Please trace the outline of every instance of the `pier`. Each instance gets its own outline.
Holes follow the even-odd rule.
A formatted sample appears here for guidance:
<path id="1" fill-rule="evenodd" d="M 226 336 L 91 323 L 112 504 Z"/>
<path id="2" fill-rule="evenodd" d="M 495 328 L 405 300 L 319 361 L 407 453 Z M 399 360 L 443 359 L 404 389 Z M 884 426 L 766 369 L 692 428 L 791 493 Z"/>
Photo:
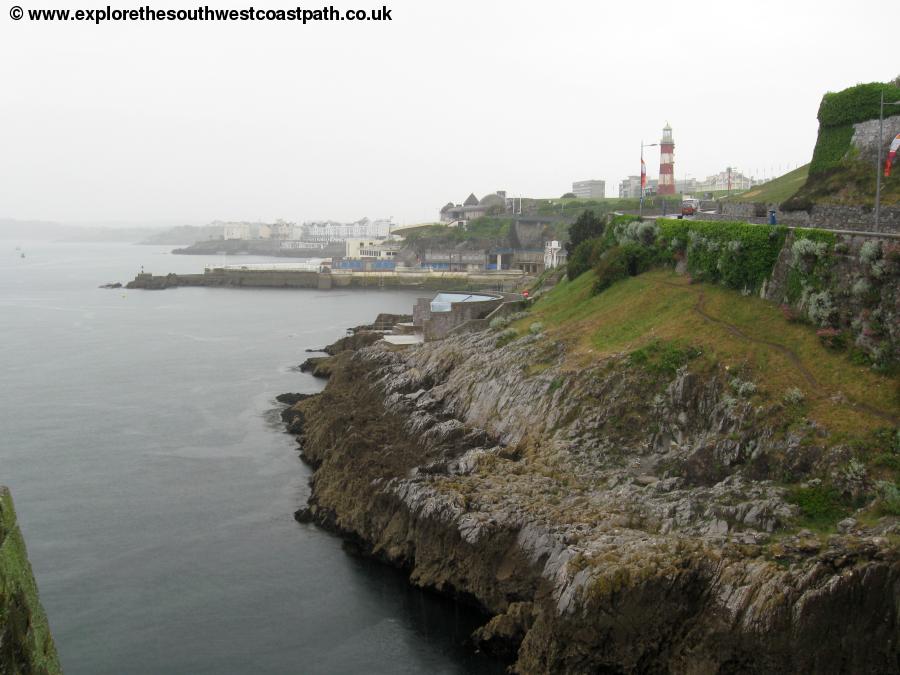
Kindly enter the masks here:
<path id="1" fill-rule="evenodd" d="M 292 264 L 258 264 L 215 266 L 207 267 L 203 273 L 155 275 L 141 272 L 125 287 L 131 289 L 158 290 L 188 286 L 267 288 L 304 288 L 325 290 L 333 288 L 417 288 L 433 290 L 449 290 L 482 289 L 509 291 L 518 285 L 526 275 L 520 270 L 464 272 L 431 270 L 426 268 L 397 268 L 393 270 L 375 270 L 369 271 L 330 269 L 312 264 L 296 263 Z"/>

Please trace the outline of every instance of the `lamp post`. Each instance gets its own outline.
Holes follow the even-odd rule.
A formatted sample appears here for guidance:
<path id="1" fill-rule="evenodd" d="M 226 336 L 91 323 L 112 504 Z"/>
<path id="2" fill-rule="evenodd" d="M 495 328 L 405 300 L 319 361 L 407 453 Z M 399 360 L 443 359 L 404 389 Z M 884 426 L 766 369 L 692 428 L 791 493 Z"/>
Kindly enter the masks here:
<path id="1" fill-rule="evenodd" d="M 884 92 L 882 89 L 880 99 L 879 125 L 878 148 L 878 157 L 876 169 L 876 188 L 875 211 L 875 228 L 878 232 L 880 221 L 880 201 L 881 177 L 883 169 L 882 164 L 883 126 L 883 114 L 885 105 L 900 105 L 900 101 L 884 103 Z"/>
<path id="2" fill-rule="evenodd" d="M 658 143 L 644 144 L 641 139 L 641 183 L 640 188 L 639 211 L 639 217 L 642 217 L 644 194 L 644 181 L 646 177 L 646 169 L 643 157 L 643 149 L 646 147 L 654 147 L 658 146 Z"/>

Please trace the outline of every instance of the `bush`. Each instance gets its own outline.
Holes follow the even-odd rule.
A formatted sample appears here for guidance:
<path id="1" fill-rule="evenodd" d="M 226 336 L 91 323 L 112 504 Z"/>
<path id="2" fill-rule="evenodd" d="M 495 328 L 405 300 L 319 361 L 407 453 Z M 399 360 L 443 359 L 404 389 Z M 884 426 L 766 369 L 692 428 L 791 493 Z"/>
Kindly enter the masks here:
<path id="1" fill-rule="evenodd" d="M 843 350 L 846 346 L 846 335 L 841 331 L 834 328 L 823 328 L 818 330 L 816 334 L 819 338 L 822 344 L 828 348 L 836 350 Z"/>
<path id="2" fill-rule="evenodd" d="M 876 493 L 879 499 L 878 508 L 880 513 L 884 515 L 900 516 L 900 488 L 894 483 L 886 481 L 878 481 L 876 484 Z"/>
<path id="3" fill-rule="evenodd" d="M 515 330 L 511 329 L 504 329 L 498 336 L 496 342 L 496 347 L 498 348 L 502 347 L 518 338 L 518 334 Z"/>
<path id="4" fill-rule="evenodd" d="M 595 267 L 596 280 L 593 289 L 594 294 L 602 292 L 616 282 L 629 276 L 635 276 L 644 272 L 660 262 L 657 250 L 635 243 L 629 243 L 621 246 L 615 246 L 604 253 Z"/>
<path id="5" fill-rule="evenodd" d="M 605 223 L 605 219 L 596 215 L 593 210 L 587 210 L 582 213 L 579 216 L 569 229 L 569 240 L 565 247 L 571 259 L 579 245 L 588 240 L 598 238 L 604 233 Z"/>
<path id="6" fill-rule="evenodd" d="M 493 318 L 489 323 L 489 328 L 495 330 L 499 330 L 505 328 L 510 322 L 508 317 L 500 316 Z"/>
<path id="7" fill-rule="evenodd" d="M 789 405 L 800 405 L 805 399 L 804 393 L 798 387 L 792 387 L 785 391 L 783 398 L 784 402 Z"/>
<path id="8" fill-rule="evenodd" d="M 650 372 L 672 376 L 690 361 L 700 356 L 701 352 L 697 348 L 689 346 L 685 347 L 673 342 L 664 342 L 656 340 L 633 352 L 629 356 L 629 361 L 631 365 L 639 366 Z"/>
<path id="9" fill-rule="evenodd" d="M 629 276 L 629 264 L 628 255 L 624 248 L 625 247 L 617 246 L 605 252 L 595 267 L 596 280 L 593 287 L 593 293 L 598 294 L 616 282 Z"/>
<path id="10" fill-rule="evenodd" d="M 810 293 L 806 294 L 805 303 L 807 315 L 814 324 L 824 327 L 829 327 L 836 312 L 830 293 L 827 291 L 822 291 L 817 293 Z"/>
<path id="11" fill-rule="evenodd" d="M 820 527 L 830 526 L 847 515 L 850 509 L 841 494 L 833 486 L 817 485 L 813 486 L 796 488 L 788 494 L 788 500 L 799 507 L 804 521 L 809 525 Z"/>
<path id="12" fill-rule="evenodd" d="M 748 398 L 757 392 L 757 387 L 754 382 L 741 380 L 740 378 L 735 377 L 729 383 L 732 389 L 741 397 Z"/>
<path id="13" fill-rule="evenodd" d="M 543 331 L 544 327 L 542 322 L 533 322 L 529 327 L 529 332 L 534 335 L 539 334 Z"/>
<path id="14" fill-rule="evenodd" d="M 603 240 L 599 238 L 593 238 L 582 242 L 575 248 L 567 263 L 566 272 L 568 280 L 573 280 L 585 272 L 591 269 L 598 261 L 600 256 L 607 246 Z"/>

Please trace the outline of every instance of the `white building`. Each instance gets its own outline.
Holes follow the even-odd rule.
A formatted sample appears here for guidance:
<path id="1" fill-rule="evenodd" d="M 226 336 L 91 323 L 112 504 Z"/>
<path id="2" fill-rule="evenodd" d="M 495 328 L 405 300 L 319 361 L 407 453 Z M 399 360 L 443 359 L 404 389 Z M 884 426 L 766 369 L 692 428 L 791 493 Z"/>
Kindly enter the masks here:
<path id="1" fill-rule="evenodd" d="M 387 243 L 383 240 L 359 239 L 345 239 L 345 258 L 358 260 L 364 258 L 372 258 L 386 260 L 392 260 L 396 255 L 398 251 L 398 245 Z"/>
<path id="2" fill-rule="evenodd" d="M 566 254 L 558 240 L 545 242 L 544 259 L 544 268 L 548 269 L 557 268 L 566 262 Z"/>
<path id="3" fill-rule="evenodd" d="M 757 182 L 756 180 L 743 174 L 736 169 L 728 167 L 717 174 L 709 176 L 704 181 L 698 181 L 695 190 L 697 192 L 706 192 L 736 190 L 747 190 L 754 186 Z"/>
<path id="4" fill-rule="evenodd" d="M 577 181 L 572 183 L 572 191 L 576 197 L 583 198 L 605 198 L 605 181 L 593 179 L 589 180 Z"/>
<path id="5" fill-rule="evenodd" d="M 390 219 L 382 219 L 371 221 L 367 217 L 352 223 L 341 223 L 333 221 L 307 222 L 303 224 L 303 238 L 310 241 L 330 242 L 364 238 L 383 239 L 390 235 L 392 224 Z"/>
<path id="6" fill-rule="evenodd" d="M 639 198 L 641 195 L 641 179 L 639 175 L 634 175 L 628 177 L 620 182 L 619 187 L 619 198 Z M 658 179 L 648 179 L 644 188 L 645 194 L 651 194 L 655 193 L 658 185 Z"/>
<path id="7" fill-rule="evenodd" d="M 270 239 L 272 236 L 272 226 L 264 223 L 236 222 L 227 222 L 223 224 L 223 238 L 226 240 L 251 240 Z"/>

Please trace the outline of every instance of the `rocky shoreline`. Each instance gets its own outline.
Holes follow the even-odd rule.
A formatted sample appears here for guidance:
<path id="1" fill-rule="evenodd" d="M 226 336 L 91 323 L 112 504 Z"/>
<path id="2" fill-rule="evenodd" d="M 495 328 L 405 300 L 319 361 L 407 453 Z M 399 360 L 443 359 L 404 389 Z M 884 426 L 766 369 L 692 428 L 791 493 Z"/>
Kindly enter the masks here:
<path id="1" fill-rule="evenodd" d="M 532 334 L 505 344 L 490 330 L 453 337 L 404 352 L 380 343 L 333 350 L 326 363 L 331 378 L 323 393 L 287 399 L 283 418 L 300 445 L 301 456 L 315 469 L 309 502 L 296 513 L 300 522 L 313 522 L 353 540 L 362 552 L 408 571 L 412 583 L 472 602 L 494 618 L 472 636 L 480 648 L 512 659 L 514 672 L 686 672 L 895 672 L 900 654 L 900 563 L 897 518 L 883 518 L 865 528 L 849 518 L 836 533 L 824 534 L 788 527 L 797 510 L 776 476 L 803 477 L 814 467 L 834 460 L 818 444 L 816 427 L 781 434 L 775 429 L 784 412 L 778 404 L 756 407 L 731 395 L 727 378 L 715 368 L 683 367 L 670 374 L 638 367 L 623 355 L 576 369 L 566 366 L 564 348 Z"/>

